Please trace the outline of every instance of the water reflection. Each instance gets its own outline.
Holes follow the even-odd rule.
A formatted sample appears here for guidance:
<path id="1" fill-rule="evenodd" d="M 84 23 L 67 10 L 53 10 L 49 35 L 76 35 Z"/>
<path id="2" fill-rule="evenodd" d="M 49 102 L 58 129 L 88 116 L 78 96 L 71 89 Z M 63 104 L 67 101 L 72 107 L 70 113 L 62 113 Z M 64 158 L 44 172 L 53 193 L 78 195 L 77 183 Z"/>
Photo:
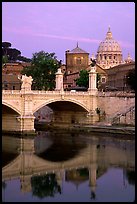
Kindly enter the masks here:
<path id="1" fill-rule="evenodd" d="M 69 201 L 80 202 L 84 201 L 91 202 L 107 202 L 118 201 L 120 202 L 125 201 L 130 202 L 134 200 L 135 170 L 135 145 L 134 140 L 127 140 L 117 139 L 110 137 L 105 137 L 81 134 L 66 134 L 40 131 L 35 138 L 23 138 L 4 136 L 2 138 L 2 148 L 3 152 L 2 157 L 2 188 L 3 194 L 2 199 L 6 201 L 23 201 L 38 202 L 49 201 L 62 202 Z M 11 195 L 11 190 L 14 186 L 14 191 Z"/>

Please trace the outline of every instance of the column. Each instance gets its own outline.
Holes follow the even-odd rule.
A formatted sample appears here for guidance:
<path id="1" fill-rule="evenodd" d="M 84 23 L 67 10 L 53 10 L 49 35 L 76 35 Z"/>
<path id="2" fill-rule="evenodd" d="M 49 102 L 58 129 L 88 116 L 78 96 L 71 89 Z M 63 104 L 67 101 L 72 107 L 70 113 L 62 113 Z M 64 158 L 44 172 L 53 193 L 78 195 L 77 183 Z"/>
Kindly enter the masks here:
<path id="1" fill-rule="evenodd" d="M 97 81 L 96 77 L 97 79 L 96 75 L 97 77 L 96 66 L 92 67 L 91 68 L 91 69 L 89 73 L 89 85 L 88 92 L 92 95 L 97 95 L 97 90 L 98 92 L 97 87 L 97 83 L 96 79 Z"/>
<path id="2" fill-rule="evenodd" d="M 63 86 L 63 72 L 62 74 L 61 69 L 60 67 L 56 73 L 56 86 L 55 90 L 58 91 L 64 91 Z"/>

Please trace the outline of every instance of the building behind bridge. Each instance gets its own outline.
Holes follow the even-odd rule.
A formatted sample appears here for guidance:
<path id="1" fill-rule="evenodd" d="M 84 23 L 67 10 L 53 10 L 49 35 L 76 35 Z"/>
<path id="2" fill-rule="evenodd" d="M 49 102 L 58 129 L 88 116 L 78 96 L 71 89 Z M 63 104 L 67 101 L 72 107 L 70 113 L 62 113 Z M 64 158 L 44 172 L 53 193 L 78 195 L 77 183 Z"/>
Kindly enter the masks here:
<path id="1" fill-rule="evenodd" d="M 100 81 L 98 82 L 98 86 L 99 90 L 106 90 L 105 87 L 109 87 L 109 90 L 130 91 L 130 88 L 126 82 L 126 78 L 128 74 L 129 70 L 135 69 L 135 61 L 132 60 L 129 54 L 128 55 L 127 59 L 123 60 L 123 57 L 121 48 L 118 42 L 113 39 L 111 30 L 109 28 L 105 39 L 99 45 L 96 56 L 96 70 L 97 72 L 100 76 Z M 76 83 L 75 81 L 79 76 L 79 72 L 83 69 L 88 71 L 90 70 L 91 58 L 94 59 L 94 54 L 90 57 L 88 52 L 87 52 L 79 47 L 78 42 L 75 48 L 71 50 L 67 50 L 65 53 L 66 58 L 66 62 L 61 67 L 61 69 L 64 74 L 64 88 L 65 90 L 69 89 L 76 87 Z M 19 90 L 21 85 L 17 75 L 21 75 L 21 72 L 24 67 L 30 65 L 30 63 L 24 63 L 17 62 L 13 63 L 5 63 L 2 69 L 2 88 L 5 89 L 15 89 Z"/>
<path id="2" fill-rule="evenodd" d="M 111 88 L 110 89 L 112 90 L 129 91 L 130 87 L 126 83 L 126 78 L 128 74 L 129 70 L 135 69 L 135 63 L 132 59 L 128 53 L 127 59 L 123 60 L 123 56 L 121 48 L 119 44 L 116 40 L 113 39 L 112 34 L 112 33 L 109 28 L 108 32 L 107 32 L 105 40 L 102 41 L 99 45 L 96 56 L 96 70 L 97 72 L 100 76 L 100 80 L 98 86 L 99 90 L 104 90 L 106 86 Z M 65 73 L 64 78 L 64 88 L 68 89 L 76 87 L 76 83 L 75 81 L 79 76 L 79 71 L 83 69 L 89 71 L 91 67 L 90 65 L 91 63 L 91 58 L 95 59 L 94 55 L 93 53 L 91 57 L 89 57 L 89 53 L 79 47 L 78 42 L 77 45 L 74 49 L 70 50 L 72 51 L 67 50 L 65 54 L 66 58 L 66 64 L 62 65 L 62 72 Z"/>

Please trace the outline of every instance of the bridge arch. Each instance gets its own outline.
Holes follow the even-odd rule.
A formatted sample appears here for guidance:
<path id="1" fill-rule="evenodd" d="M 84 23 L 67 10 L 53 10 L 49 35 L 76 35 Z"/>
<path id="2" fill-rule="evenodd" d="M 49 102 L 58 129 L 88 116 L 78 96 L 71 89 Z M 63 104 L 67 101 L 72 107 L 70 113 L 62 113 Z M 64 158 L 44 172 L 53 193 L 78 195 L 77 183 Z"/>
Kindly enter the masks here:
<path id="1" fill-rule="evenodd" d="M 43 107 L 50 104 L 58 102 L 65 102 L 63 103 L 68 102 L 69 102 L 79 106 L 84 110 L 87 112 L 91 112 L 90 111 L 86 106 L 86 105 L 83 104 L 76 100 L 72 99 L 63 100 L 55 99 L 51 99 L 53 100 L 49 100 L 45 102 L 45 101 L 40 104 L 38 104 L 38 106 L 33 110 L 33 114 L 38 110 Z"/>
<path id="2" fill-rule="evenodd" d="M 20 115 L 21 115 L 21 113 L 17 108 L 10 104 L 4 101 L 2 101 L 2 105 L 4 105 L 10 108 L 16 112 Z"/>

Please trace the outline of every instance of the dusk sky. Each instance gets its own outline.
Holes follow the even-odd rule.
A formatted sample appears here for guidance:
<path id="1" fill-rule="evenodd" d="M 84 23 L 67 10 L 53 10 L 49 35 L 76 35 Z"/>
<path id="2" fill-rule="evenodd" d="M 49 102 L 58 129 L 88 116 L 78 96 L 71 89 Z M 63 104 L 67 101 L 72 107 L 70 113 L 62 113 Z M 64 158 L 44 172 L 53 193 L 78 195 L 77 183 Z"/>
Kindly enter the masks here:
<path id="1" fill-rule="evenodd" d="M 101 41 L 105 39 L 108 29 L 109 25 L 114 39 L 119 43 L 122 49 L 123 55 L 124 60 L 130 52 L 131 59 L 135 59 L 135 2 L 2 2 L 2 41 L 4 42 L 6 41 L 11 43 L 13 48 L 19 49 L 22 55 L 26 57 L 31 58 L 33 53 L 38 52 L 42 50 L 49 53 L 54 52 L 58 60 L 62 60 L 65 64 L 65 51 L 74 49 L 78 43 L 79 47 L 84 50 L 90 53 L 90 58 L 92 54 L 96 55 L 98 47 Z"/>

